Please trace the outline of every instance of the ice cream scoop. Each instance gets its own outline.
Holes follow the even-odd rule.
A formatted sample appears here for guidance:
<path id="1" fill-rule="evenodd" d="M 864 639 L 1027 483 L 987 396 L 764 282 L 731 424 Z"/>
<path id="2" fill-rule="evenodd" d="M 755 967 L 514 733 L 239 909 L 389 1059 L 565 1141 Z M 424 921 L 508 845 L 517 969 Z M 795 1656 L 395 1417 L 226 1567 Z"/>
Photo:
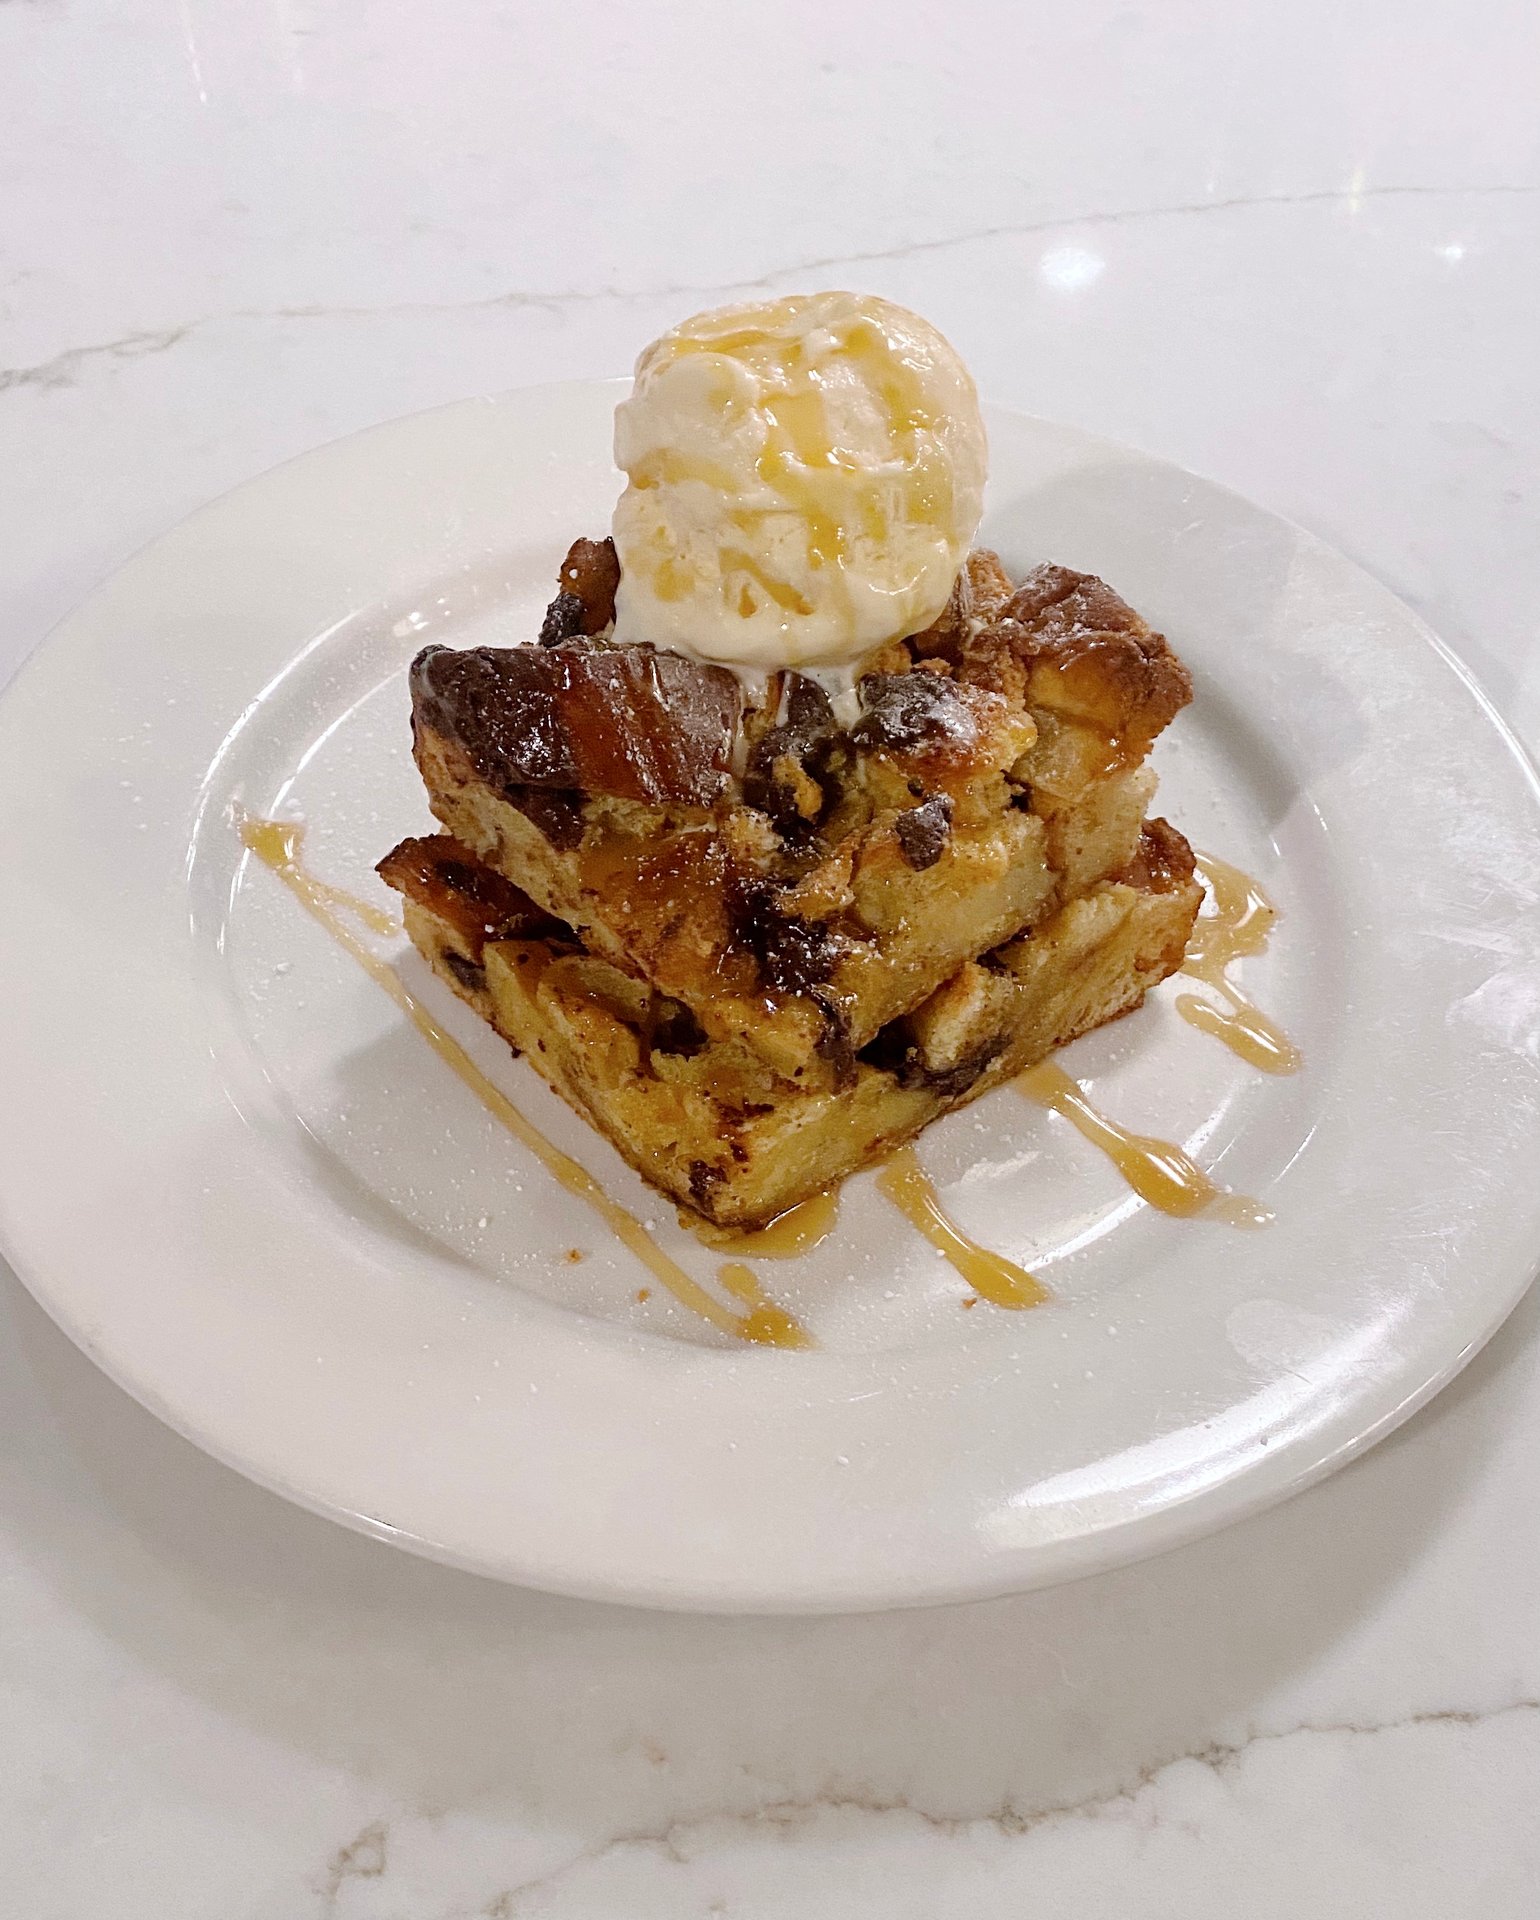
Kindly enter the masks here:
<path id="1" fill-rule="evenodd" d="M 621 565 L 615 633 L 756 675 L 792 665 L 847 679 L 875 648 L 928 626 L 944 607 L 981 515 L 987 454 L 973 381 L 951 344 L 921 317 L 882 299 L 845 292 L 827 292 L 714 310 L 687 320 L 642 351 L 632 394 L 616 409 L 615 459 L 629 481 L 614 511 L 613 534 Z"/>

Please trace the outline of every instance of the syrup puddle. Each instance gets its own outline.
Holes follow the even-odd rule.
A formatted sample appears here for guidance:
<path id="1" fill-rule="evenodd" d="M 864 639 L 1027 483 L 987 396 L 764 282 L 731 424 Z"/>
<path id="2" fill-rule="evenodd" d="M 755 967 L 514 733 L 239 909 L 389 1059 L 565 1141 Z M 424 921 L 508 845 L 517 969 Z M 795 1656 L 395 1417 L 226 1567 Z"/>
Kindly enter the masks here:
<path id="1" fill-rule="evenodd" d="M 236 823 L 243 845 L 278 877 L 303 907 L 390 997 L 439 1056 L 509 1132 L 536 1157 L 562 1187 L 591 1206 L 616 1235 L 678 1301 L 720 1331 L 749 1342 L 798 1349 L 813 1345 L 810 1334 L 788 1313 L 767 1298 L 748 1269 L 734 1262 L 721 1268 L 719 1283 L 748 1310 L 739 1314 L 716 1299 L 662 1251 L 639 1220 L 613 1200 L 580 1164 L 548 1140 L 478 1068 L 469 1055 L 414 997 L 384 960 L 370 950 L 341 916 L 350 913 L 377 932 L 396 932 L 398 924 L 380 909 L 310 875 L 300 862 L 304 826 L 237 814 Z"/>
<path id="2" fill-rule="evenodd" d="M 930 1243 L 943 1253 L 978 1296 L 1001 1308 L 1022 1309 L 1037 1306 L 1052 1297 L 1040 1281 L 1012 1261 L 979 1246 L 946 1216 L 932 1181 L 921 1169 L 913 1148 L 905 1145 L 892 1154 L 876 1174 L 877 1187 Z"/>
<path id="3" fill-rule="evenodd" d="M 1015 1083 L 1022 1093 L 1068 1120 L 1088 1140 L 1107 1154 L 1134 1192 L 1158 1210 L 1180 1217 L 1202 1215 L 1237 1227 L 1261 1227 L 1275 1219 L 1274 1212 L 1257 1201 L 1219 1187 L 1179 1146 L 1156 1137 L 1133 1133 L 1099 1112 L 1076 1081 L 1053 1062 L 1045 1062 L 1019 1075 Z"/>
<path id="4" fill-rule="evenodd" d="M 762 1344 L 793 1348 L 807 1348 L 814 1344 L 804 1328 L 788 1313 L 766 1297 L 750 1269 L 738 1262 L 728 1262 L 718 1270 L 718 1280 L 723 1289 L 744 1304 L 750 1310 L 737 1324 L 735 1330 L 741 1338 Z"/>
<path id="5" fill-rule="evenodd" d="M 763 1228 L 737 1233 L 716 1229 L 703 1221 L 695 1230 L 704 1243 L 720 1251 L 736 1253 L 751 1257 L 788 1258 L 803 1255 L 821 1244 L 834 1231 L 838 1221 L 839 1187 L 835 1185 L 820 1191 L 777 1216 Z"/>
<path id="6" fill-rule="evenodd" d="M 1227 969 L 1238 960 L 1262 953 L 1278 913 L 1257 883 L 1239 869 L 1211 854 L 1195 854 L 1197 869 L 1209 889 L 1214 911 L 1200 914 L 1193 928 L 1182 970 L 1218 994 L 1228 1005 L 1220 1008 L 1192 993 L 1179 994 L 1175 1002 L 1176 1011 L 1193 1027 L 1216 1038 L 1251 1065 L 1272 1074 L 1291 1074 L 1302 1065 L 1302 1054 L 1280 1026 L 1254 1005 L 1228 978 Z"/>

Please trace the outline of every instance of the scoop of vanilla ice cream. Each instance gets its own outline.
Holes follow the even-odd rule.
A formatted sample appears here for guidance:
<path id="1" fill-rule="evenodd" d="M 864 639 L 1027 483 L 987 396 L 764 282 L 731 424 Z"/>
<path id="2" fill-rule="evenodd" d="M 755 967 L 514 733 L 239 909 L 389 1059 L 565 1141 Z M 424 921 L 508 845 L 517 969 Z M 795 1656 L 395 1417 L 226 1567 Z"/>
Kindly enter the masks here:
<path id="1" fill-rule="evenodd" d="M 928 626 L 943 608 L 976 531 L 982 509 L 987 451 L 975 386 L 954 348 L 922 318 L 883 299 L 844 292 L 828 292 L 719 309 L 689 319 L 643 350 L 632 395 L 616 409 L 614 458 L 629 480 L 614 512 L 613 534 L 621 565 L 615 633 L 752 673 L 792 666 L 850 672 L 878 646 Z"/>

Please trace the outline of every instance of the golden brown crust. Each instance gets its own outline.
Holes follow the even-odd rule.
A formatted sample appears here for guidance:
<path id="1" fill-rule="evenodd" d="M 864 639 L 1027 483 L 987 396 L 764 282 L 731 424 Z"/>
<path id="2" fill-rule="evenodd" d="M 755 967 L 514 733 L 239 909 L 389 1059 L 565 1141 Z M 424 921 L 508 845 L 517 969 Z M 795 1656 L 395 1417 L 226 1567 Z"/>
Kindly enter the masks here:
<path id="1" fill-rule="evenodd" d="M 1100 579 L 1060 567 L 1043 565 L 1025 579 L 1004 610 L 1001 625 L 1030 667 L 1028 698 L 1033 704 L 1094 722 L 1122 744 L 1127 758 L 1141 757 L 1161 731 L 1192 698 L 1191 677 L 1166 640 Z"/>
<path id="2" fill-rule="evenodd" d="M 1190 675 L 1167 641 L 1100 578 L 1058 565 L 1041 564 L 1004 597 L 1001 590 L 1007 579 L 997 557 L 985 549 L 972 555 L 947 610 L 934 627 L 911 642 L 919 654 L 945 658 L 960 678 L 1026 702 L 1030 707 L 1095 726 L 1116 746 L 1125 765 L 1142 756 L 1162 729 L 1191 699 Z"/>
<path id="3" fill-rule="evenodd" d="M 764 808 L 781 831 L 803 837 L 839 808 L 838 788 L 861 783 L 862 762 L 876 754 L 901 776 L 962 791 L 981 773 L 1017 764 L 1032 779 L 1031 752 L 1043 718 L 1098 732 L 1108 764 L 1132 766 L 1191 695 L 1189 677 L 1165 640 L 1100 579 L 1064 567 L 1041 565 L 1014 589 L 994 553 L 980 549 L 969 557 L 944 613 L 932 628 L 870 662 L 860 685 L 862 713 L 847 735 L 834 725 L 827 701 L 809 680 L 783 675 L 763 716 L 746 715 L 745 778 L 739 787 L 730 778 L 742 706 L 731 674 L 640 645 L 615 648 L 588 638 L 608 625 L 619 567 L 608 542 L 578 541 L 562 566 L 565 613 L 554 602 L 541 649 L 426 649 L 412 668 L 416 719 L 461 747 L 483 777 L 507 792 L 522 785 L 561 793 L 575 806 L 587 795 L 698 809 L 738 797 Z"/>
<path id="4" fill-rule="evenodd" d="M 612 627 L 621 568 L 612 539 L 596 542 L 581 538 L 573 543 L 558 574 L 558 591 L 546 611 L 539 637 L 540 646 L 554 646 L 579 636 L 597 636 Z"/>
<path id="5" fill-rule="evenodd" d="M 995 625 L 1015 589 L 997 554 L 983 547 L 971 550 L 945 607 L 932 627 L 911 638 L 907 645 L 920 658 L 939 655 L 957 658 L 966 639 L 980 630 Z"/>

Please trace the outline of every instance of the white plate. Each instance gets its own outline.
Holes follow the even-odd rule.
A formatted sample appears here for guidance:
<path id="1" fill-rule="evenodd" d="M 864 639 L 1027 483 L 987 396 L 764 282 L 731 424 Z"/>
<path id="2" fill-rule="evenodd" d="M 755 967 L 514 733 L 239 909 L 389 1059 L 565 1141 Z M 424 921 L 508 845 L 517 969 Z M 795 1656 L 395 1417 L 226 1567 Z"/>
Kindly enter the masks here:
<path id="1" fill-rule="evenodd" d="M 1056 1300 L 1037 1312 L 960 1311 L 961 1283 L 863 1178 L 849 1184 L 840 1231 L 815 1255 L 758 1269 L 821 1341 L 811 1354 L 729 1346 L 660 1293 L 590 1213 L 533 1164 L 266 870 L 241 863 L 230 806 L 304 814 L 312 863 L 331 880 L 368 891 L 372 861 L 427 817 L 409 754 L 404 666 L 425 638 L 488 642 L 529 636 L 568 539 L 608 522 L 611 382 L 465 402 L 319 450 L 212 505 L 131 563 L 55 633 L 0 706 L 0 1239 L 38 1300 L 116 1380 L 199 1445 L 297 1501 L 442 1559 L 554 1590 L 680 1606 L 794 1610 L 909 1604 L 1026 1588 L 1144 1555 L 1279 1499 L 1384 1434 L 1462 1366 L 1521 1296 L 1540 1244 L 1540 811 L 1523 757 L 1456 664 L 1389 593 L 1302 532 L 1186 472 L 1062 427 L 996 414 L 987 537 L 1018 567 L 1046 555 L 1103 573 L 1169 634 L 1194 671 L 1198 697 L 1160 746 L 1164 807 L 1198 843 L 1255 871 L 1284 910 L 1271 950 L 1245 980 L 1304 1046 L 1307 1068 L 1293 1080 L 1260 1076 L 1175 1017 L 1168 986 L 1137 1016 L 1076 1046 L 1069 1063 L 1115 1116 L 1172 1137 L 1279 1216 L 1263 1233 L 1153 1215 L 1068 1125 L 1005 1090 L 931 1130 L 921 1154 L 968 1228 L 1045 1276 Z M 502 1085 L 708 1284 L 716 1266 L 609 1152 L 406 956 L 402 969 Z"/>

